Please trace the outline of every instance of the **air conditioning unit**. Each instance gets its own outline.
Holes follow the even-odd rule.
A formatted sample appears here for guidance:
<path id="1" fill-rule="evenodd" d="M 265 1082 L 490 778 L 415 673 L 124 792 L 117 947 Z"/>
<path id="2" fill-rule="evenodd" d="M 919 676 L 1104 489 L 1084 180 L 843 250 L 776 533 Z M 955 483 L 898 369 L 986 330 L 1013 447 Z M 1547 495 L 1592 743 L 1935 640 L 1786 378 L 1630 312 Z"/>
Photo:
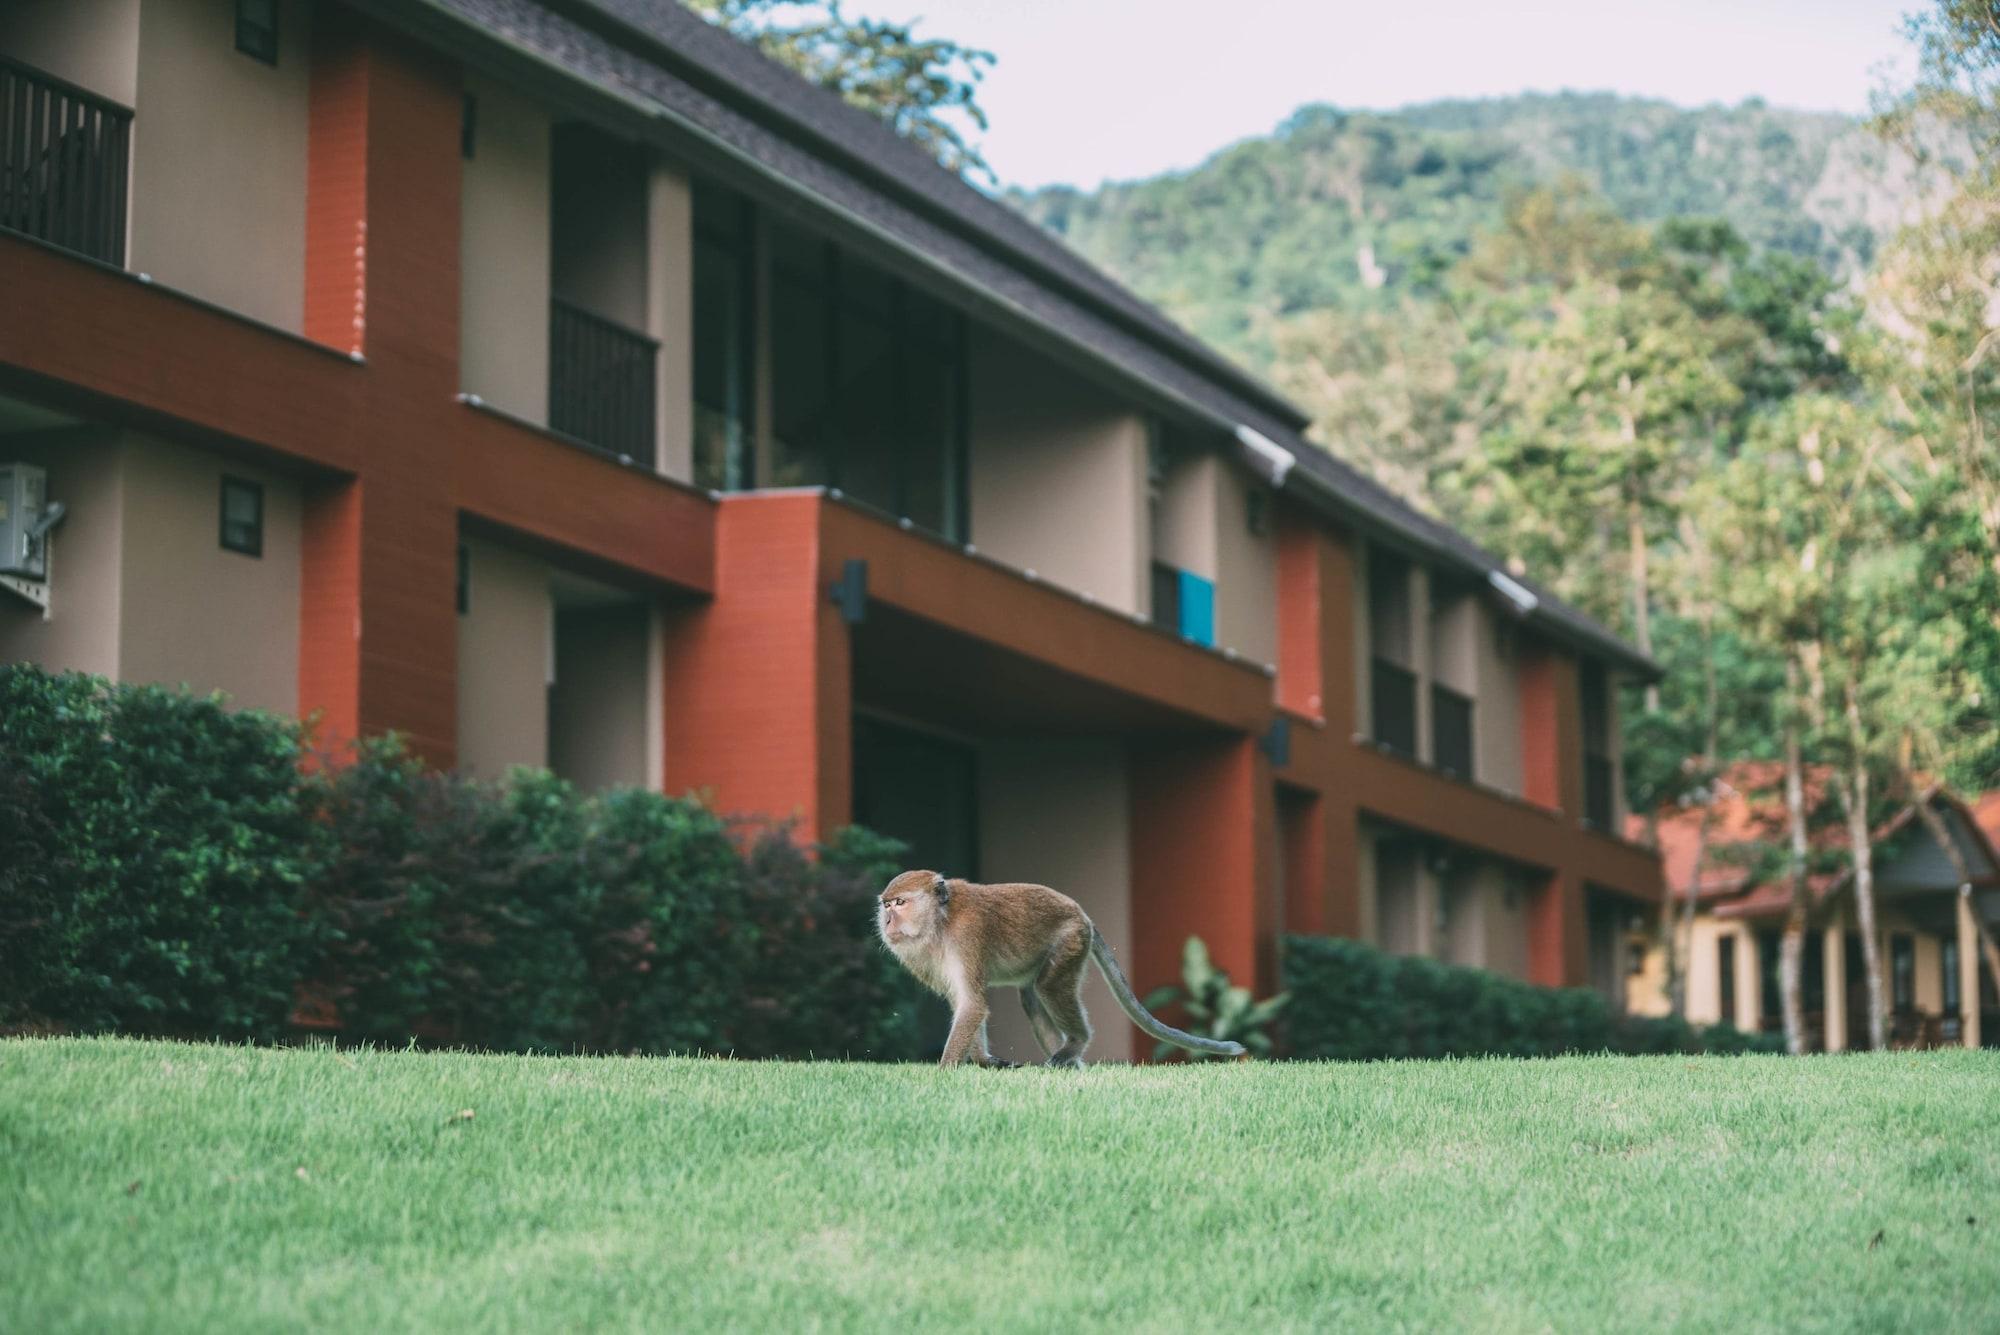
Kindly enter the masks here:
<path id="1" fill-rule="evenodd" d="M 20 462 L 0 463 L 0 575 L 22 580 L 46 581 L 48 572 L 47 535 L 63 517 L 64 506 L 46 501 L 46 471 L 40 466 Z"/>

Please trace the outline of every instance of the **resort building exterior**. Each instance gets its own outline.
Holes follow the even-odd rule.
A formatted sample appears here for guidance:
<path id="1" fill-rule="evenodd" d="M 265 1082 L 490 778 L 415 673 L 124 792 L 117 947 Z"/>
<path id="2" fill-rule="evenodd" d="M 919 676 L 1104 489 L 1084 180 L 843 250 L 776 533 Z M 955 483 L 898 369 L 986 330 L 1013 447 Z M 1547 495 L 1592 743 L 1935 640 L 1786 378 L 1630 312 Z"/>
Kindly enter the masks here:
<path id="1" fill-rule="evenodd" d="M 2000 920 L 2000 857 L 1992 840 L 2000 806 L 1991 793 L 1975 809 L 1940 789 L 1922 797 L 1956 847 L 1956 857 L 1942 845 L 1913 803 L 1872 832 L 1878 946 L 1891 1047 L 2000 1046 L 2000 1000 L 1983 956 L 1975 914 L 1989 925 Z M 1728 767 L 1717 784 L 1718 797 L 1705 817 L 1699 807 L 1662 812 L 1655 822 L 1677 937 L 1686 956 L 1686 1017 L 1697 1025 L 1727 1023 L 1746 1031 L 1783 1032 L 1779 950 L 1793 892 L 1786 875 L 1758 875 L 1756 850 L 1784 849 L 1789 842 L 1779 763 L 1745 762 Z M 1868 1047 L 1866 973 L 1844 822 L 1820 820 L 1810 832 L 1807 927 L 1801 964 L 1801 1005 L 1809 1050 L 1838 1051 Z M 1665 949 L 1654 922 L 1635 926 L 1626 1004 L 1632 1013 L 1661 1016 L 1669 1011 Z M 1832 798 L 1826 769 L 1814 766 L 1804 776 L 1807 811 L 1825 811 Z M 1681 935 L 1689 890 L 1696 896 L 1691 927 Z"/>
<path id="2" fill-rule="evenodd" d="M 1626 991 L 1632 922 L 1656 920 L 1662 879 L 1655 855 L 1623 837 L 1616 688 L 1657 670 L 1627 645 L 1303 438 L 1307 417 L 1006 207 L 957 180 L 881 125 L 665 0 L 17 0 L 0 8 L 0 502 L 0 659 L 226 692 L 233 703 L 313 716 L 323 743 L 394 729 L 433 762 L 488 776 L 542 764 L 586 787 L 641 783 L 815 836 L 857 821 L 910 841 L 913 863 L 976 878 L 1050 882 L 1085 905 L 1143 990 L 1173 977 L 1190 933 L 1239 979 L 1272 990 L 1282 932 L 1339 933 L 1541 982 Z M 1095 1051 L 1134 1051 L 1122 1024 Z"/>

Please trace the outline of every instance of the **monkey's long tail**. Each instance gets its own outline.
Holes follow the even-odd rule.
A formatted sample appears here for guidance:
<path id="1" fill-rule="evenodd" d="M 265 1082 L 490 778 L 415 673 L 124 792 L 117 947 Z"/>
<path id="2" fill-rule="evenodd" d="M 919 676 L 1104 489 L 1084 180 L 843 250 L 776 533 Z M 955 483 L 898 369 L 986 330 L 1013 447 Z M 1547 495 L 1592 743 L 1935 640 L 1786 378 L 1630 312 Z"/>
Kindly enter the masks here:
<path id="1" fill-rule="evenodd" d="M 1105 941 L 1093 925 L 1091 929 L 1091 953 L 1106 979 L 1115 1000 L 1134 1024 L 1151 1037 L 1189 1050 L 1225 1056 L 1240 1056 L 1246 1051 L 1242 1044 L 1199 1037 L 1166 1025 L 1146 1010 L 1134 993 Z"/>

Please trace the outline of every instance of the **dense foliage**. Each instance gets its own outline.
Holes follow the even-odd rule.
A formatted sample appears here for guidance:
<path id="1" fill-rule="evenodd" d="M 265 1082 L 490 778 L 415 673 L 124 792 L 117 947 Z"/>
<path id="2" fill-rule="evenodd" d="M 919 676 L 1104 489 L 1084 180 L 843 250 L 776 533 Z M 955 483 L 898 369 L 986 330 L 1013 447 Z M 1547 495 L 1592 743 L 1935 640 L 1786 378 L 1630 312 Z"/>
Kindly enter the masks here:
<path id="1" fill-rule="evenodd" d="M 155 687 L 111 687 L 97 679 L 0 666 L 0 883 L 0 1022 L 45 1016 L 81 1030 L 115 1030 L 182 1036 L 273 1037 L 283 1031 L 296 983 L 310 958 L 317 927 L 296 911 L 319 846 L 309 793 L 298 774 L 300 735 L 292 722 Z"/>
<path id="2" fill-rule="evenodd" d="M 1186 324 L 1233 350 L 1314 415 L 1317 438 L 1629 637 L 1663 665 L 1665 681 L 1624 701 L 1627 795 L 1636 811 L 1709 803 L 1729 762 L 1753 758 L 1829 769 L 1832 816 L 1850 853 L 1875 1043 L 1884 1032 L 1882 971 L 1873 920 L 1872 831 L 1936 779 L 1970 795 L 2000 783 L 2000 479 L 1989 423 L 2000 419 L 2000 38 L 1990 0 L 1939 0 L 1908 22 L 1918 75 L 1871 123 L 1745 105 L 1687 110 L 1604 96 L 1521 97 L 1364 115 L 1307 107 L 1268 138 L 1231 147 L 1193 171 L 1086 193 L 1049 189 L 1019 203 Z M 1809 910 L 1796 888 L 1785 957 L 1795 965 Z M 1783 847 L 1807 848 L 1811 813 L 1794 801 Z M 1802 888 L 1807 859 L 1794 856 L 1777 870 Z"/>
<path id="3" fill-rule="evenodd" d="M 1771 1051 L 1779 1046 L 1771 1035 L 1746 1035 L 1726 1025 L 1697 1030 L 1680 1019 L 1618 1016 L 1598 991 L 1585 988 L 1545 989 L 1477 969 L 1447 965 L 1427 958 L 1391 955 L 1355 940 L 1293 936 L 1284 942 L 1284 977 L 1292 1000 L 1285 1025 L 1289 1054 L 1295 1058 L 1353 1060 L 1487 1056 L 1542 1057 L 1574 1053 L 1612 1052 L 1635 1054 Z"/>
<path id="4" fill-rule="evenodd" d="M 626 788 L 589 796 L 544 771 L 522 770 L 494 785 L 427 769 L 391 740 L 371 740 L 337 766 L 306 768 L 297 724 L 179 692 L 9 665 L 0 676 L 0 1026 L 271 1040 L 304 1025 L 385 1044 L 425 1041 L 510 1051 L 713 1052 L 906 1059 L 923 1055 L 909 977 L 873 939 L 872 897 L 896 869 L 901 846 L 859 830 L 844 831 L 814 857 L 779 830 L 741 850 L 737 832 L 699 803 Z"/>

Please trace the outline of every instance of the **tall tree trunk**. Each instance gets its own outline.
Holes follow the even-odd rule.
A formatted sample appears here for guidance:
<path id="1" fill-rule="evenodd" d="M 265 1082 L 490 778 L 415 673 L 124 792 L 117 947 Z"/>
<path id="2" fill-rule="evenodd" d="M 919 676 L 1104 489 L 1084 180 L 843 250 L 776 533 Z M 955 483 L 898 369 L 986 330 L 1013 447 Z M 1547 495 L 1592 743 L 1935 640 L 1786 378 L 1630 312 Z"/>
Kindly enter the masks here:
<path id="1" fill-rule="evenodd" d="M 1783 1021 L 1788 1052 L 1797 1055 L 1806 1052 L 1801 990 L 1803 940 L 1808 918 L 1807 850 L 1798 711 L 1798 670 L 1795 658 L 1787 657 L 1784 738 L 1785 797 L 1790 838 L 1790 867 L 1791 901 L 1786 915 L 1781 954 L 1781 992 Z"/>
<path id="2" fill-rule="evenodd" d="M 1857 923 L 1862 940 L 1867 999 L 1869 1042 L 1871 1049 L 1880 1051 L 1887 1046 L 1887 1025 L 1874 892 L 1872 836 L 1868 817 L 1869 777 L 1864 748 L 1864 735 L 1858 701 L 1851 681 L 1845 689 L 1845 712 L 1850 748 L 1850 778 L 1841 788 L 1847 815 Z M 1841 966 L 1845 968 L 1843 948 Z"/>
<path id="3" fill-rule="evenodd" d="M 1652 653 L 1650 626 L 1649 551 L 1645 533 L 1644 516 L 1637 489 L 1636 484 L 1628 489 L 1627 517 L 1634 624 L 1634 641 L 1641 654 L 1650 658 Z M 1649 713 L 1657 713 L 1661 707 L 1658 683 L 1649 683 L 1644 692 L 1645 709 Z"/>

